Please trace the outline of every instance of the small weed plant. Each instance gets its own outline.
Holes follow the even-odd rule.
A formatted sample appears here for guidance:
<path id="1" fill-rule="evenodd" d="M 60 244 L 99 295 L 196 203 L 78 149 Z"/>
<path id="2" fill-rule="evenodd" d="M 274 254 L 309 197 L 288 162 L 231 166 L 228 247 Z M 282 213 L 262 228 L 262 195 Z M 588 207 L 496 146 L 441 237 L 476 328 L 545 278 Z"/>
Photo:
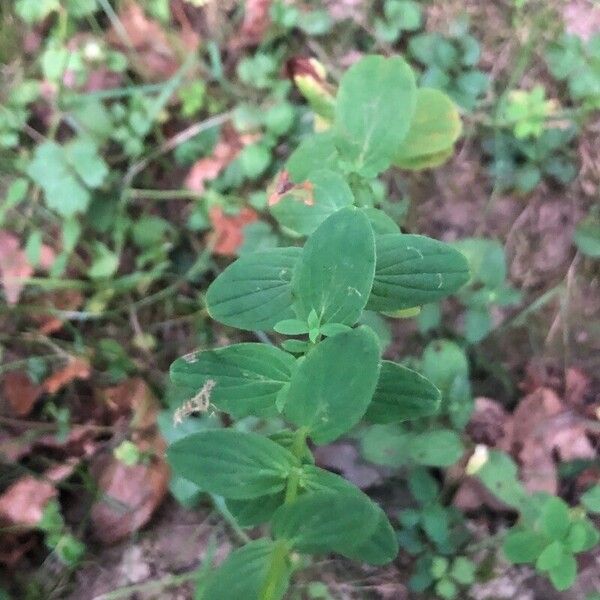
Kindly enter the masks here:
<path id="1" fill-rule="evenodd" d="M 591 487 L 581 498 L 581 506 L 572 508 L 560 498 L 544 492 L 529 494 L 518 479 L 516 465 L 508 455 L 496 450 L 488 451 L 481 447 L 474 454 L 466 470 L 474 472 L 480 480 L 495 496 L 518 512 L 519 518 L 516 524 L 509 530 L 504 539 L 503 552 L 507 559 L 515 564 L 532 564 L 539 573 L 549 578 L 555 588 L 560 591 L 568 589 L 574 584 L 577 574 L 576 555 L 594 548 L 600 540 L 600 533 L 588 515 L 600 512 L 600 486 Z"/>
<path id="2" fill-rule="evenodd" d="M 360 322 L 368 310 L 396 316 L 455 292 L 470 278 L 466 258 L 453 247 L 423 236 L 401 233 L 394 221 L 374 205 L 373 185 L 378 175 L 393 165 L 417 169 L 448 157 L 460 132 L 460 123 L 454 104 L 440 91 L 417 88 L 412 70 L 402 59 L 367 56 L 344 73 L 330 115 L 321 115 L 321 131 L 306 138 L 291 156 L 269 199 L 272 214 L 289 236 L 308 237 L 303 246 L 280 247 L 244 254 L 216 278 L 206 293 L 207 310 L 217 322 L 246 331 L 276 332 L 285 338 L 280 347 L 267 343 L 241 343 L 218 349 L 194 352 L 173 362 L 171 380 L 193 399 L 209 384 L 210 394 L 197 409 L 224 412 L 235 421 L 254 416 L 270 424 L 265 434 L 236 427 L 206 429 L 172 442 L 167 453 L 175 474 L 197 485 L 201 490 L 224 498 L 229 511 L 242 527 L 268 524 L 270 535 L 251 541 L 236 551 L 201 584 L 200 598 L 275 600 L 284 596 L 293 572 L 302 564 L 299 555 L 337 554 L 378 566 L 393 560 L 399 550 L 396 534 L 383 510 L 346 479 L 315 466 L 311 446 L 331 443 L 365 420 L 375 424 L 394 424 L 435 414 L 440 404 L 440 391 L 416 371 L 381 358 L 381 344 L 374 330 Z M 434 437 L 419 444 L 423 452 L 448 441 Z"/>

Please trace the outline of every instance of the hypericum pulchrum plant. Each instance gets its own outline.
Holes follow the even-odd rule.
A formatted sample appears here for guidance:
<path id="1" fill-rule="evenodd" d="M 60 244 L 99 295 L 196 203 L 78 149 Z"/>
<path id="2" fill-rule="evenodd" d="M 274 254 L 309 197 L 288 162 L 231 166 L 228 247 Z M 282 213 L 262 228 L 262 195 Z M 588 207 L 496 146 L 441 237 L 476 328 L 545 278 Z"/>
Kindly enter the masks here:
<path id="1" fill-rule="evenodd" d="M 284 597 L 299 554 L 338 554 L 374 565 L 386 564 L 397 555 L 397 537 L 383 510 L 347 480 L 316 466 L 310 447 L 330 443 L 347 433 L 364 418 L 371 423 L 392 423 L 432 415 L 440 403 L 439 390 L 419 373 L 382 358 L 378 336 L 367 326 L 358 324 L 364 309 L 393 315 L 439 299 L 457 290 L 470 277 L 464 255 L 444 243 L 419 235 L 403 234 L 389 217 L 373 206 L 372 179 L 395 163 L 410 169 L 438 163 L 450 155 L 461 128 L 454 105 L 439 91 L 416 88 L 413 72 L 401 58 L 366 57 L 349 69 L 340 82 L 331 119 L 321 118 L 326 130 L 308 137 L 286 164 L 285 181 L 270 204 L 274 216 L 289 235 L 308 236 L 305 245 L 272 249 L 242 256 L 221 273 L 207 290 L 206 301 L 211 318 L 229 326 L 248 331 L 274 331 L 289 337 L 278 347 L 264 343 L 241 343 L 213 350 L 200 351 L 176 360 L 171 367 L 172 383 L 189 390 L 191 400 L 210 384 L 210 399 L 204 398 L 200 409 L 210 406 L 235 420 L 251 416 L 286 425 L 271 435 L 226 428 L 204 430 L 173 443 L 167 453 L 174 472 L 212 494 L 221 496 L 242 528 L 268 523 L 270 534 L 236 549 L 204 582 L 200 597 L 212 600 L 274 600 Z"/>

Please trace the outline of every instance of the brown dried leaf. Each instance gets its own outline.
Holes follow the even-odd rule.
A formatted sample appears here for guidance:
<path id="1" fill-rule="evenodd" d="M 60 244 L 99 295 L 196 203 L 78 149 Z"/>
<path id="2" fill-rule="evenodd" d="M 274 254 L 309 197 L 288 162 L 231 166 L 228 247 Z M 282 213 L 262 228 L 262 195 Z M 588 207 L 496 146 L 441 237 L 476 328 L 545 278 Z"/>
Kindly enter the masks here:
<path id="1" fill-rule="evenodd" d="M 178 61 L 176 53 L 166 33 L 158 22 L 149 18 L 139 4 L 129 0 L 118 14 L 123 31 L 112 26 L 106 37 L 110 44 L 124 51 L 135 50 L 131 54 L 131 59 L 134 65 L 143 77 L 152 80 L 161 80 L 172 76 L 178 69 Z M 127 40 L 123 39 L 122 33 L 126 34 Z"/>
<path id="2" fill-rule="evenodd" d="M 30 414 L 37 400 L 43 392 L 42 387 L 33 383 L 25 372 L 21 371 L 12 371 L 5 374 L 3 378 L 3 394 L 8 404 L 11 414 L 17 417 L 25 417 Z"/>
<path id="3" fill-rule="evenodd" d="M 474 411 L 466 428 L 467 433 L 473 441 L 478 444 L 483 444 L 500 448 L 508 452 L 512 433 L 512 424 L 509 415 L 500 404 L 491 399 L 483 397 L 477 397 L 475 401 Z"/>
<path id="4" fill-rule="evenodd" d="M 225 256 L 235 256 L 244 239 L 243 230 L 244 226 L 257 220 L 257 213 L 252 209 L 248 207 L 243 207 L 237 215 L 226 215 L 220 206 L 213 206 L 209 212 L 209 216 L 213 229 L 212 240 L 214 253 Z"/>
<path id="5" fill-rule="evenodd" d="M 44 306 L 54 309 L 65 311 L 74 311 L 80 307 L 84 299 L 81 293 L 75 290 L 62 290 L 46 294 L 43 301 Z M 32 316 L 33 320 L 39 324 L 39 332 L 45 335 L 49 335 L 58 331 L 62 328 L 64 321 L 56 315 L 41 313 Z"/>
<path id="6" fill-rule="evenodd" d="M 245 7 L 244 18 L 240 29 L 238 33 L 233 39 L 231 45 L 231 50 L 236 50 L 250 46 L 258 45 L 263 39 L 270 25 L 270 17 L 269 13 L 271 0 L 246 0 Z"/>
<path id="7" fill-rule="evenodd" d="M 25 476 L 8 487 L 0 497 L 0 520 L 4 520 L 10 524 L 33 527 L 40 521 L 45 507 L 49 501 L 58 495 L 54 486 L 51 482 L 35 478 L 31 476 Z"/>
<path id="8" fill-rule="evenodd" d="M 338 472 L 361 489 L 365 489 L 383 483 L 385 471 L 361 460 L 359 452 L 354 445 L 346 442 L 338 442 L 336 443 L 317 447 L 314 452 L 316 461 L 319 466 Z"/>
<path id="9" fill-rule="evenodd" d="M 211 155 L 200 159 L 193 164 L 186 178 L 185 183 L 187 188 L 200 194 L 202 194 L 205 188 L 205 183 L 216 178 L 226 166 L 235 159 L 243 146 L 243 143 L 237 134 L 227 129 L 222 137 L 216 145 Z"/>
<path id="10" fill-rule="evenodd" d="M 590 390 L 591 386 L 591 378 L 581 370 L 577 368 L 570 368 L 566 370 L 565 395 L 565 400 L 568 405 L 576 407 L 584 404 L 586 396 Z"/>
<path id="11" fill-rule="evenodd" d="M 98 474 L 98 484 L 105 497 L 94 504 L 91 511 L 91 523 L 96 537 L 104 543 L 111 544 L 129 535 L 144 526 L 149 520 L 162 501 L 167 491 L 169 476 L 169 470 L 165 461 L 159 458 L 154 458 L 147 464 L 139 464 L 132 466 L 127 466 L 112 456 L 105 456 L 93 466 L 93 470 Z"/>
<path id="12" fill-rule="evenodd" d="M 89 362 L 85 359 L 79 357 L 77 358 L 71 358 L 65 367 L 54 373 L 43 382 L 43 390 L 51 394 L 54 394 L 71 382 L 76 379 L 88 379 L 91 373 L 91 368 Z"/>
<path id="13" fill-rule="evenodd" d="M 22 290 L 24 286 L 24 279 L 29 278 L 33 273 L 33 269 L 27 259 L 25 252 L 21 249 L 19 240 L 14 234 L 4 230 L 0 230 L 0 281 L 4 288 L 5 297 L 8 304 L 17 304 Z"/>
<path id="14" fill-rule="evenodd" d="M 98 455 L 91 464 L 91 471 L 105 497 L 93 505 L 91 515 L 92 527 L 97 538 L 108 544 L 118 541 L 145 525 L 149 520 L 162 501 L 167 491 L 169 479 L 169 469 L 163 457 L 166 444 L 156 430 L 156 417 L 159 406 L 156 399 L 147 385 L 141 378 L 132 378 L 103 392 L 104 400 L 113 414 L 117 416 L 126 415 L 131 417 L 131 425 L 134 430 L 132 439 L 142 453 L 150 455 L 150 459 L 134 466 L 127 466 L 112 455 Z"/>
<path id="15" fill-rule="evenodd" d="M 466 477 L 461 483 L 452 500 L 452 504 L 459 509 L 466 512 L 479 510 L 484 506 L 490 509 L 498 512 L 509 511 L 514 511 L 509 506 L 500 501 L 490 492 L 484 486 L 479 480 L 474 477 Z"/>
<path id="16" fill-rule="evenodd" d="M 158 403 L 145 381 L 141 378 L 130 378 L 115 386 L 103 390 L 102 397 L 114 419 L 125 416 L 131 418 L 131 427 L 142 431 L 155 426 L 157 413 L 159 408 Z"/>
<path id="17" fill-rule="evenodd" d="M 512 447 L 521 465 L 521 474 L 524 485 L 530 491 L 545 491 L 555 494 L 557 490 L 557 473 L 553 456 L 556 452 L 561 460 L 572 460 L 576 458 L 593 459 L 596 454 L 587 436 L 583 421 L 566 408 L 553 390 L 548 388 L 541 388 L 522 399 L 513 414 L 513 432 Z"/>

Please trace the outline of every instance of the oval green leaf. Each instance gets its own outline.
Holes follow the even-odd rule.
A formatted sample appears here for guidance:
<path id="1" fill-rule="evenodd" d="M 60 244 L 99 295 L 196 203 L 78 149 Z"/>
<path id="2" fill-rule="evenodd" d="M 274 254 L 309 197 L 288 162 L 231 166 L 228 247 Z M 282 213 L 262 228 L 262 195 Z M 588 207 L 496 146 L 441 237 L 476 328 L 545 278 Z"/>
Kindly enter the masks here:
<path id="1" fill-rule="evenodd" d="M 413 71 L 401 57 L 366 56 L 356 63 L 344 74 L 341 80 L 336 100 L 334 125 L 335 143 L 342 158 L 349 162 L 352 169 L 366 177 L 373 177 L 388 167 L 409 130 L 416 103 L 416 86 Z"/>
<path id="2" fill-rule="evenodd" d="M 211 573 L 198 600 L 225 600 L 256 599 L 260 598 L 268 575 L 277 545 L 271 540 L 263 538 L 249 543 L 231 553 L 218 569 Z M 288 587 L 290 572 L 287 564 L 271 599 L 278 600 L 283 597 Z"/>
<path id="3" fill-rule="evenodd" d="M 347 557 L 374 565 L 381 565 L 386 564 L 395 558 L 398 552 L 398 542 L 396 534 L 384 511 L 359 489 L 342 477 L 312 465 L 304 465 L 300 484 L 310 493 L 328 491 L 349 494 L 357 494 L 372 503 L 373 507 L 378 513 L 378 521 L 375 529 L 365 541 L 358 545 L 339 553 Z"/>
<path id="4" fill-rule="evenodd" d="M 503 550 L 505 555 L 512 563 L 516 564 L 531 563 L 535 562 L 544 549 L 547 544 L 547 538 L 538 532 L 526 530 L 511 530 L 507 534 L 503 544 Z"/>
<path id="5" fill-rule="evenodd" d="M 435 430 L 414 435 L 411 441 L 409 451 L 411 459 L 421 465 L 435 467 L 446 467 L 451 465 L 458 461 L 463 454 L 464 450 L 460 437 L 455 431 L 449 430 Z"/>
<path id="6" fill-rule="evenodd" d="M 328 217 L 340 209 L 353 204 L 354 200 L 353 194 L 344 177 L 333 171 L 320 170 L 311 172 L 308 179 L 312 184 L 312 198 L 300 197 L 292 191 L 284 196 L 275 204 L 271 208 L 271 212 L 281 226 L 284 227 L 292 233 L 300 235 L 310 235 Z"/>
<path id="7" fill-rule="evenodd" d="M 372 285 L 375 266 L 375 242 L 373 233 L 367 217 L 357 209 L 350 207 L 338 211 L 325 220 L 307 240 L 293 278 L 292 285 L 295 300 L 294 305 L 298 318 L 308 320 L 309 314 L 314 310 L 322 325 L 329 322 L 353 325 L 358 319 L 368 299 Z"/>
<path id="8" fill-rule="evenodd" d="M 371 310 L 384 311 L 394 311 L 436 301 L 456 291 L 469 280 L 470 275 L 467 261 L 461 253 L 447 244 L 424 236 L 405 234 L 387 234 L 376 237 L 376 267 L 373 285 L 367 308 Z"/>
<path id="9" fill-rule="evenodd" d="M 302 426 L 308 428 L 310 436 L 316 444 L 325 444 L 334 440 L 357 424 L 364 414 L 375 390 L 379 368 L 379 346 L 377 338 L 369 328 L 362 327 L 324 339 L 309 353 L 297 369 L 292 377 L 284 410 L 285 416 L 298 427 Z"/>
<path id="10" fill-rule="evenodd" d="M 348 552 L 365 542 L 375 531 L 379 523 L 379 514 L 374 504 L 367 498 L 351 493 L 321 491 L 302 495 L 293 502 L 282 506 L 275 512 L 272 521 L 272 531 L 275 538 L 288 541 L 296 550 L 307 553 Z"/>
<path id="11" fill-rule="evenodd" d="M 241 527 L 254 527 L 267 522 L 271 519 L 274 513 L 284 502 L 284 492 L 245 500 L 227 499 L 226 505 L 234 517 L 237 524 Z"/>
<path id="12" fill-rule="evenodd" d="M 274 416 L 278 413 L 274 401 L 285 384 L 289 382 L 295 366 L 295 360 L 293 356 L 273 346 L 256 343 L 244 343 L 218 349 L 192 353 L 176 360 L 171 366 L 170 373 L 172 383 L 200 391 L 208 380 L 214 381 L 214 386 L 211 392 L 210 402 L 220 410 L 228 413 L 237 419 L 252 415 L 259 416 Z"/>
<path id="13" fill-rule="evenodd" d="M 237 499 L 253 498 L 277 493 L 284 489 L 290 470 L 298 463 L 293 454 L 278 444 L 258 434 L 227 429 L 203 431 L 189 436 L 172 444 L 167 451 L 167 457 L 174 472 L 198 485 L 202 490 L 228 498 Z"/>
<path id="14" fill-rule="evenodd" d="M 308 179 L 313 172 L 324 169 L 336 170 L 338 166 L 338 153 L 334 143 L 333 133 L 330 131 L 320 133 L 316 133 L 305 138 L 291 155 L 286 163 L 286 168 L 293 182 L 300 183 Z"/>
<path id="15" fill-rule="evenodd" d="M 430 88 L 419 88 L 416 94 L 416 109 L 407 134 L 394 157 L 394 164 L 402 168 L 414 169 L 419 162 L 426 164 L 433 156 L 450 156 L 452 148 L 462 131 L 462 125 L 459 112 L 455 104 L 446 94 L 439 90 Z"/>
<path id="16" fill-rule="evenodd" d="M 282 320 L 293 318 L 291 284 L 292 273 L 302 251 L 300 248 L 290 247 L 266 250 L 242 256 L 223 271 L 208 288 L 206 299 L 208 311 L 212 318 L 226 325 L 246 330 L 271 330 L 276 323 Z"/>
<path id="17" fill-rule="evenodd" d="M 366 460 L 379 465 L 394 467 L 398 467 L 410 462 L 409 450 L 412 439 L 412 433 L 405 431 L 399 424 L 390 424 L 386 425 L 376 425 L 369 427 L 363 435 L 361 441 L 362 454 Z"/>
<path id="18" fill-rule="evenodd" d="M 429 416 L 436 413 L 440 405 L 441 393 L 430 381 L 415 371 L 401 365 L 388 361 L 383 361 L 381 367 L 379 378 L 375 392 L 366 414 L 367 419 L 372 422 L 381 424 L 399 422 Z"/>

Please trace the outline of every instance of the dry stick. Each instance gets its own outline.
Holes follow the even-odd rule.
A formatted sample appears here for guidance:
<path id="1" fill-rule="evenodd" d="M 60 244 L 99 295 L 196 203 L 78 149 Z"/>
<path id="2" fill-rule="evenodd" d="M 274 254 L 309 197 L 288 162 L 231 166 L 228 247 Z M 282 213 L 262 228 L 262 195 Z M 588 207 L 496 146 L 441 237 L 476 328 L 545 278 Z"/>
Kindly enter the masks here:
<path id="1" fill-rule="evenodd" d="M 0 424 L 1 424 L 13 427 L 24 427 L 28 429 L 35 429 L 39 431 L 56 431 L 60 428 L 60 424 L 48 422 L 25 420 L 0 415 Z M 101 433 L 113 433 L 120 428 L 113 426 L 105 426 L 82 423 L 72 423 L 70 427 L 83 427 L 88 429 L 91 431 Z M 142 431 L 142 428 L 128 427 L 128 431 Z"/>
<path id="2" fill-rule="evenodd" d="M 545 342 L 546 347 L 551 343 L 559 327 L 562 327 L 562 338 L 564 349 L 564 370 L 566 374 L 568 362 L 569 348 L 569 337 L 568 308 L 575 272 L 580 255 L 577 252 L 567 271 L 564 294 L 562 296 L 559 308 L 547 335 Z"/>
<path id="3" fill-rule="evenodd" d="M 158 157 L 174 149 L 181 144 L 191 139 L 202 132 L 227 122 L 231 118 L 233 111 L 227 111 L 200 122 L 194 124 L 183 130 L 167 140 L 154 152 L 131 166 L 127 172 L 123 180 L 123 186 L 124 190 L 129 188 L 134 178 L 152 161 Z"/>
<path id="4" fill-rule="evenodd" d="M 114 600 L 130 598 L 135 594 L 139 592 L 163 591 L 166 588 L 176 587 L 193 580 L 197 577 L 197 571 L 185 573 L 179 575 L 168 575 L 162 578 L 128 586 L 96 596 L 92 600 Z"/>

